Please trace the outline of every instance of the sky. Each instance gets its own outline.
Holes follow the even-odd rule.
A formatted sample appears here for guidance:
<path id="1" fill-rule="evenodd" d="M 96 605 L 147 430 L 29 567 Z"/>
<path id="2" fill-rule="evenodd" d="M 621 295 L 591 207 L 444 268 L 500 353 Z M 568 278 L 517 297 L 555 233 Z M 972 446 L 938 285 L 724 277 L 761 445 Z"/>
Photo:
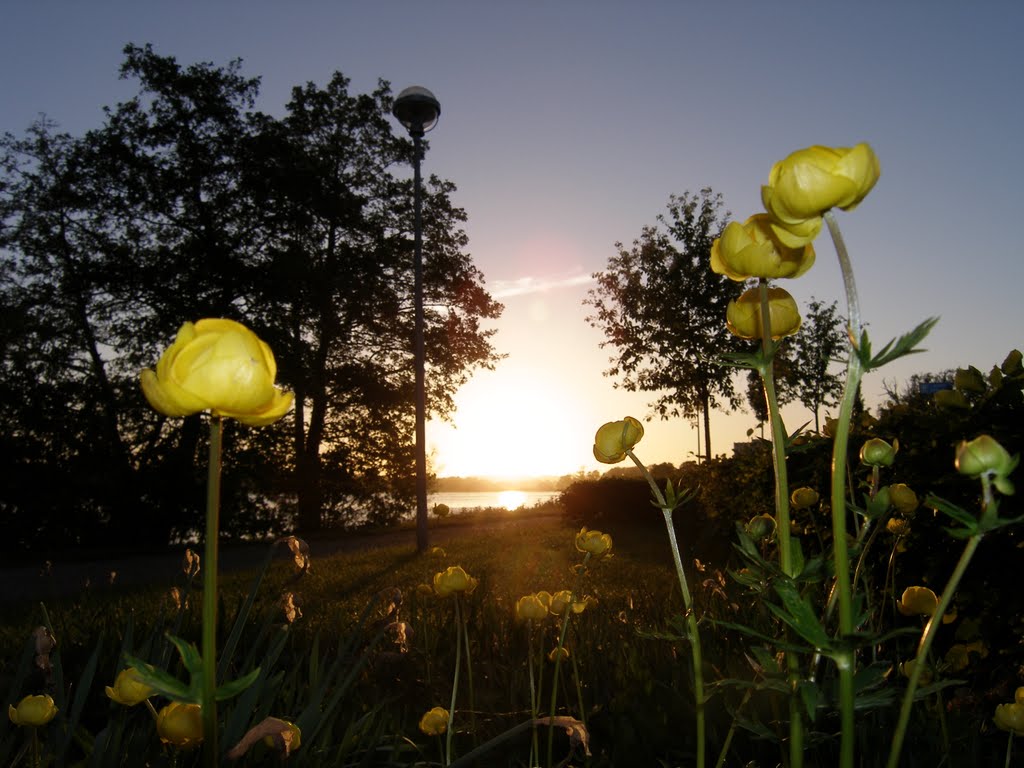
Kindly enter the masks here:
<path id="1" fill-rule="evenodd" d="M 863 390 L 870 407 L 914 374 L 974 365 L 985 372 L 1022 344 L 1024 250 L 1020 236 L 1024 62 L 1024 3 L 1013 1 L 718 2 L 565 0 L 381 2 L 118 2 L 42 2 L 6 4 L 0 36 L 0 130 L 21 135 L 42 112 L 73 135 L 101 125 L 104 107 L 132 97 L 135 84 L 117 79 L 125 43 L 146 44 L 182 63 L 242 61 L 243 74 L 262 78 L 259 110 L 281 115 L 293 85 L 325 84 L 336 70 L 350 77 L 352 93 L 370 92 L 382 78 L 397 92 L 412 84 L 430 88 L 443 108 L 422 168 L 458 185 L 452 200 L 467 211 L 468 251 L 505 310 L 492 341 L 505 358 L 493 372 L 480 372 L 460 391 L 452 425 L 428 423 L 430 465 L 440 475 L 558 475 L 601 468 L 591 453 L 594 432 L 603 422 L 651 415 L 652 394 L 625 392 L 604 374 L 612 348 L 601 349 L 602 333 L 588 324 L 585 297 L 620 242 L 629 244 L 664 211 L 670 195 L 712 187 L 735 219 L 761 211 L 760 190 L 773 163 L 811 143 L 845 147 L 866 140 L 881 159 L 882 179 L 856 211 L 837 213 L 854 265 L 864 318 L 876 347 L 932 316 L 941 317 L 923 352 L 867 375 Z M 691 461 L 699 446 L 694 422 L 654 418 L 636 452 L 647 463 Z M 812 271 L 782 285 L 800 301 L 838 299 L 844 312 L 842 285 L 831 244 L 823 235 Z M 756 423 L 751 413 L 712 414 L 712 453 L 727 455 Z M 798 405 L 783 410 L 790 431 L 810 417 Z"/>

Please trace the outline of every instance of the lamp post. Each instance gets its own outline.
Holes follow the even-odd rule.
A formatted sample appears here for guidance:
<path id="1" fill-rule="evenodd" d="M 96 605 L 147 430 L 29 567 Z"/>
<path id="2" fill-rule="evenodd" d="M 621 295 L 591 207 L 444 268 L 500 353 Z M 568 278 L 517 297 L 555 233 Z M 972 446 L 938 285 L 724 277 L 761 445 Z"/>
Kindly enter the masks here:
<path id="1" fill-rule="evenodd" d="M 427 519 L 427 486 L 425 432 L 426 405 L 422 243 L 422 202 L 420 165 L 422 152 L 422 136 L 436 125 L 441 112 L 439 102 L 428 89 L 418 86 L 412 86 L 403 90 L 394 101 L 392 114 L 408 131 L 414 142 L 414 355 L 415 381 L 415 458 L 417 510 L 416 515 L 417 547 L 419 552 L 425 552 L 429 542 Z"/>

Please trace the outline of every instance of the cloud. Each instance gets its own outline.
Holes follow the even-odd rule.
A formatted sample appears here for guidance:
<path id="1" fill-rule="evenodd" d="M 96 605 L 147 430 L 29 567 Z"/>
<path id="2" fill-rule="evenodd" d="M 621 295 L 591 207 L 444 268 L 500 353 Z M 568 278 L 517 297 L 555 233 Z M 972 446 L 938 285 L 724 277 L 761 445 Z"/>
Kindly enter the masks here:
<path id="1" fill-rule="evenodd" d="M 562 288 L 584 285 L 591 283 L 595 280 L 590 273 L 577 274 L 559 278 L 539 278 L 531 276 L 527 276 L 512 280 L 495 280 L 491 292 L 492 296 L 496 299 L 500 299 L 530 294 L 541 293 Z"/>

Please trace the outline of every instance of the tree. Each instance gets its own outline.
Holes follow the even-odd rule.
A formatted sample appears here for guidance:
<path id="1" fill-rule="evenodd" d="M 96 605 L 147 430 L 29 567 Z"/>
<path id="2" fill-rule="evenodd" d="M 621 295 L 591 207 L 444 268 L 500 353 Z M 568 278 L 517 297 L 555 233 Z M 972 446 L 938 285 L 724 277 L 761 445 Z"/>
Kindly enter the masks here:
<path id="1" fill-rule="evenodd" d="M 605 334 L 601 347 L 612 346 L 616 352 L 605 375 L 620 379 L 616 384 L 630 391 L 652 392 L 657 395 L 651 406 L 662 419 L 678 416 L 703 419 L 705 454 L 711 457 L 710 411 L 715 408 L 734 409 L 740 405 L 731 373 L 714 360 L 723 353 L 738 349 L 737 341 L 726 329 L 725 319 L 727 303 L 738 296 L 743 286 L 712 272 L 709 265 L 711 244 L 726 224 L 727 214 L 721 214 L 722 197 L 706 187 L 697 195 L 670 196 L 667 218 L 659 214 L 657 226 L 645 226 L 629 250 L 617 242 L 618 255 L 610 259 L 606 270 L 594 274 L 597 285 L 583 302 L 596 310 L 586 320 Z"/>
<path id="2" fill-rule="evenodd" d="M 293 527 L 297 497 L 306 529 L 342 519 L 353 508 L 385 520 L 405 508 L 411 491 L 413 422 L 411 180 L 394 175 L 411 157 L 411 142 L 392 136 L 388 84 L 367 95 L 350 95 L 340 73 L 323 90 L 311 84 L 296 89 L 283 119 L 253 111 L 259 80 L 242 77 L 239 63 L 182 65 L 145 47 L 127 46 L 121 76 L 139 81 L 139 95 L 106 111 L 104 125 L 77 138 L 61 134 L 43 120 L 23 140 L 7 135 L 0 142 L 0 295 L 4 324 L 0 334 L 0 437 L 7 461 L 0 496 L 5 521 L 20 521 L 13 547 L 92 542 L 114 531 L 135 542 L 187 535 L 201 516 L 205 439 L 199 416 L 170 421 L 145 406 L 137 381 L 139 369 L 153 364 L 183 321 L 216 315 L 243 321 L 271 344 L 279 361 L 278 380 L 298 394 L 296 414 L 260 431 L 231 427 L 224 473 L 225 531 L 274 534 Z M 428 396 L 431 413 L 442 418 L 451 412 L 454 392 L 475 369 L 498 360 L 481 322 L 500 313 L 466 251 L 465 213 L 451 204 L 452 183 L 431 177 L 425 202 Z"/>
<path id="3" fill-rule="evenodd" d="M 815 432 L 820 432 L 820 408 L 837 405 L 842 394 L 844 383 L 843 374 L 830 371 L 831 365 L 846 348 L 845 319 L 837 313 L 837 305 L 835 301 L 828 305 L 812 297 L 802 313 L 803 321 L 799 332 L 784 341 L 786 365 L 783 378 L 785 390 L 791 393 L 789 399 L 798 401 L 814 413 Z"/>

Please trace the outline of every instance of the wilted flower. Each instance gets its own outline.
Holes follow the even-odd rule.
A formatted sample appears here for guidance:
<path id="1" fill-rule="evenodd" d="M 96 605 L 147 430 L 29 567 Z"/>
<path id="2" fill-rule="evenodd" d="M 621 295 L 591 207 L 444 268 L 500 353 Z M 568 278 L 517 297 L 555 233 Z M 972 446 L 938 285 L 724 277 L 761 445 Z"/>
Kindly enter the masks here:
<path id="1" fill-rule="evenodd" d="M 48 694 L 24 696 L 16 706 L 10 705 L 8 710 L 9 718 L 14 725 L 39 727 L 47 724 L 54 718 L 58 711 L 53 700 Z"/>
<path id="2" fill-rule="evenodd" d="M 901 514 L 905 516 L 910 516 L 915 512 L 919 505 L 919 501 L 915 492 L 908 485 L 901 483 L 888 485 L 890 502 L 895 509 Z"/>
<path id="3" fill-rule="evenodd" d="M 567 648 L 558 646 L 552 649 L 548 655 L 548 661 L 555 662 L 556 660 L 567 661 L 570 655 Z"/>
<path id="4" fill-rule="evenodd" d="M 187 579 L 193 579 L 200 571 L 201 567 L 200 562 L 200 556 L 191 549 L 187 547 L 183 557 L 182 566 L 182 570 Z"/>
<path id="5" fill-rule="evenodd" d="M 301 730 L 293 722 L 273 717 L 267 717 L 249 730 L 235 746 L 227 752 L 227 757 L 232 760 L 236 760 L 244 756 L 253 745 L 262 740 L 265 745 L 282 753 L 285 758 L 301 746 Z"/>
<path id="6" fill-rule="evenodd" d="M 284 542 L 292 554 L 296 570 L 305 572 L 309 570 L 311 562 L 310 548 L 307 542 L 303 539 L 290 534 L 279 541 Z"/>
<path id="7" fill-rule="evenodd" d="M 436 574 L 433 579 L 434 590 L 440 597 L 446 597 L 453 593 L 460 592 L 472 593 L 478 585 L 478 580 L 469 576 L 461 566 L 451 566 L 444 571 Z"/>
<path id="8" fill-rule="evenodd" d="M 168 416 L 179 417 L 209 410 L 216 416 L 233 418 L 250 426 L 263 426 L 278 420 L 290 409 L 294 395 L 290 392 L 283 392 L 275 386 L 276 364 L 270 347 L 242 324 L 230 320 L 209 318 L 182 324 L 173 344 L 162 354 L 155 371 L 147 369 L 141 372 L 141 383 L 144 394 L 154 409 Z"/>
<path id="9" fill-rule="evenodd" d="M 612 538 L 609 534 L 594 530 L 589 531 L 584 526 L 577 535 L 575 539 L 575 545 L 577 550 L 590 553 L 593 557 L 600 557 L 610 552 L 612 545 Z"/>
<path id="10" fill-rule="evenodd" d="M 850 148 L 837 148 L 814 146 L 799 150 L 773 165 L 767 185 L 762 187 L 762 202 L 773 219 L 791 232 L 795 230 L 794 241 L 808 242 L 814 235 L 808 236 L 823 213 L 835 207 L 850 211 L 868 194 L 880 176 L 880 164 L 872 149 L 864 142 Z"/>
<path id="11" fill-rule="evenodd" d="M 593 451 L 595 458 L 602 463 L 614 464 L 623 460 L 626 456 L 626 452 L 634 447 L 644 435 L 643 425 L 635 418 L 627 416 L 623 420 L 606 423 L 597 430 Z"/>
<path id="12" fill-rule="evenodd" d="M 899 670 L 900 674 L 909 679 L 916 667 L 916 659 L 911 659 L 899 664 Z M 919 684 L 927 685 L 931 682 L 933 675 L 932 671 L 926 666 L 922 668 L 919 678 Z"/>
<path id="13" fill-rule="evenodd" d="M 199 745 L 203 739 L 201 707 L 197 704 L 172 701 L 158 712 L 156 722 L 157 731 L 161 741 L 183 750 L 189 750 Z"/>
<path id="14" fill-rule="evenodd" d="M 879 438 L 871 438 L 864 443 L 860 452 L 860 459 L 863 464 L 870 466 L 888 467 L 892 466 L 896 454 L 899 448 L 898 440 L 894 440 L 891 445 L 887 442 Z"/>
<path id="15" fill-rule="evenodd" d="M 55 638 L 48 628 L 44 626 L 38 626 L 33 630 L 32 635 L 35 653 L 35 665 L 41 670 L 47 674 L 47 679 L 49 679 L 52 668 L 50 657 L 51 652 L 56 648 L 57 642 Z"/>
<path id="16" fill-rule="evenodd" d="M 729 303 L 726 312 L 727 329 L 736 336 L 746 339 L 761 339 L 764 333 L 762 325 L 760 288 L 751 288 Z M 801 326 L 801 319 L 795 299 L 784 289 L 773 287 L 767 289 L 769 310 L 769 318 L 772 340 L 795 334 Z"/>
<path id="17" fill-rule="evenodd" d="M 970 665 L 972 654 L 977 657 L 982 659 L 988 657 L 988 648 L 981 639 L 970 643 L 959 643 L 952 645 L 943 657 L 949 671 L 954 673 L 959 672 L 965 669 Z"/>
<path id="18" fill-rule="evenodd" d="M 515 608 L 515 613 L 517 620 L 538 620 L 542 619 L 548 615 L 548 608 L 544 601 L 539 598 L 537 594 L 532 594 L 521 597 L 517 600 Z"/>
<path id="19" fill-rule="evenodd" d="M 793 508 L 800 510 L 808 508 L 818 503 L 820 498 L 819 494 L 815 489 L 808 487 L 801 487 L 794 490 L 791 495 L 790 500 Z"/>
<path id="20" fill-rule="evenodd" d="M 906 520 L 901 518 L 890 518 L 886 524 L 887 531 L 897 536 L 905 536 L 909 534 L 911 529 L 910 523 Z"/>
<path id="21" fill-rule="evenodd" d="M 438 736 L 444 734 L 447 730 L 449 718 L 449 712 L 441 707 L 434 707 L 423 715 L 419 723 L 419 728 L 425 735 L 432 736 Z"/>
<path id="22" fill-rule="evenodd" d="M 139 704 L 155 694 L 154 690 L 139 679 L 137 669 L 133 666 L 120 671 L 115 679 L 114 685 L 104 687 L 107 697 L 119 704 L 130 707 Z"/>
<path id="23" fill-rule="evenodd" d="M 751 278 L 773 279 L 778 278 L 795 278 L 805 273 L 814 264 L 815 252 L 811 243 L 794 248 L 783 244 L 773 230 L 768 214 L 756 214 L 747 219 L 744 223 L 730 222 L 712 245 L 710 260 L 711 269 L 718 274 L 722 274 L 737 282 L 741 282 Z"/>
<path id="24" fill-rule="evenodd" d="M 302 617 L 302 612 L 300 606 L 300 602 L 296 595 L 292 592 L 285 592 L 281 599 L 281 607 L 285 617 L 286 621 L 290 624 Z"/>
<path id="25" fill-rule="evenodd" d="M 1005 495 L 1013 495 L 1014 487 L 1008 477 L 1018 464 L 1019 457 L 1013 457 L 994 439 L 987 435 L 981 435 L 973 440 L 960 442 L 956 451 L 955 466 L 960 473 L 971 477 L 986 476 L 992 479 L 997 489 Z"/>

